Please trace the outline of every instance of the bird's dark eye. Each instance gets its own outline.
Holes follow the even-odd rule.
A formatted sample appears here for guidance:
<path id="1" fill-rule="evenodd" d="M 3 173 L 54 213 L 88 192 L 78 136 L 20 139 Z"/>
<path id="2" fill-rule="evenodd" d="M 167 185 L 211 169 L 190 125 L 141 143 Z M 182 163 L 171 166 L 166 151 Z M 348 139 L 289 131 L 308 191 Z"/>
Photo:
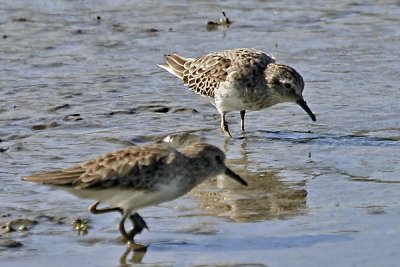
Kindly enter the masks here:
<path id="1" fill-rule="evenodd" d="M 218 162 L 222 162 L 222 157 L 220 155 L 216 155 L 218 156 L 215 156 L 215 160 Z"/>
<path id="2" fill-rule="evenodd" d="M 285 88 L 290 89 L 292 88 L 290 87 L 292 87 L 290 83 L 284 83 Z"/>

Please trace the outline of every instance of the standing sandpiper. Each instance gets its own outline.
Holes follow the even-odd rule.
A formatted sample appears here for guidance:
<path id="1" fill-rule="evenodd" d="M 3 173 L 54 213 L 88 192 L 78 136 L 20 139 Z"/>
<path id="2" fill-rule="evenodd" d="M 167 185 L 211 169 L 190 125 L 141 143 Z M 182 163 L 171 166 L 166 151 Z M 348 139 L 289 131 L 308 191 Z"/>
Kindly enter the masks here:
<path id="1" fill-rule="evenodd" d="M 204 143 L 195 143 L 177 150 L 162 144 L 154 144 L 137 147 L 129 147 L 65 169 L 43 173 L 25 177 L 24 180 L 50 185 L 57 186 L 79 197 L 98 201 L 89 207 L 89 211 L 94 214 L 113 212 L 119 212 L 123 215 L 119 225 L 119 230 L 127 244 L 133 243 L 134 236 L 142 231 L 147 225 L 143 218 L 137 213 L 138 209 L 159 204 L 180 197 L 205 180 L 223 174 L 237 181 L 243 185 L 248 185 L 240 176 L 236 174 L 225 165 L 225 154 L 217 147 Z M 125 229 L 124 223 L 128 216 L 134 227 L 128 234 Z M 97 208 L 101 201 L 108 204 L 108 208 Z"/>
<path id="2" fill-rule="evenodd" d="M 272 56 L 266 54 L 259 50 L 248 48 L 234 49 L 211 53 L 195 58 L 185 58 L 177 54 L 166 55 L 166 64 L 158 65 L 174 75 L 183 80 L 184 84 L 191 90 L 203 96 L 209 97 L 211 101 L 221 114 L 221 128 L 228 137 L 231 137 L 225 117 L 226 113 L 233 111 L 240 111 L 241 123 L 241 128 L 244 132 L 244 122 L 245 110 L 259 110 L 270 107 L 279 103 L 288 102 L 295 102 L 306 111 L 313 121 L 316 121 L 315 116 L 307 105 L 302 95 L 304 87 L 304 82 L 302 76 L 295 70 L 287 65 L 277 64 Z"/>

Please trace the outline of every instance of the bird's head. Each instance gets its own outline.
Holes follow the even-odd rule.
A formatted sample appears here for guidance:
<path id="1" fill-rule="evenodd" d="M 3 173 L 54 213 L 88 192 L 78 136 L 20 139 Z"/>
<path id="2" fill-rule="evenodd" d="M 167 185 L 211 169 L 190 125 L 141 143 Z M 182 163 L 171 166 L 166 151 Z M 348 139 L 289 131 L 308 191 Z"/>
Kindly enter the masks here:
<path id="1" fill-rule="evenodd" d="M 225 164 L 226 158 L 224 152 L 217 147 L 216 146 L 204 143 L 196 143 L 185 147 L 180 151 L 190 159 L 195 172 L 199 174 L 197 179 L 205 179 L 217 176 L 222 174 L 238 182 L 243 185 L 247 186 L 246 181 L 242 179 L 239 175 L 235 173 L 229 168 Z"/>
<path id="2" fill-rule="evenodd" d="M 294 69 L 286 65 L 280 64 L 270 63 L 267 67 L 265 71 L 265 75 L 268 87 L 274 90 L 276 94 L 278 94 L 282 102 L 294 102 L 298 104 L 310 117 L 314 121 L 316 121 L 316 117 L 308 106 L 303 98 L 302 94 L 304 89 L 304 81 L 301 75 Z"/>

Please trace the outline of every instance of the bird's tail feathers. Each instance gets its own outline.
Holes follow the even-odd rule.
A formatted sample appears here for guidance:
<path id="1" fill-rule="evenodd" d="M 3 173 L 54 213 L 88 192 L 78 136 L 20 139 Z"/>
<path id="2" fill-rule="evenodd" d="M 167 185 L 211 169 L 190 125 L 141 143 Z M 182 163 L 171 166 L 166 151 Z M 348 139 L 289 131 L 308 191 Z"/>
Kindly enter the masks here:
<path id="1" fill-rule="evenodd" d="M 37 174 L 24 177 L 23 180 L 46 184 L 59 185 L 68 185 L 73 184 L 75 180 L 81 176 L 84 171 L 83 170 L 79 165 L 75 167 L 58 171 L 54 171 Z"/>
<path id="2" fill-rule="evenodd" d="M 184 66 L 186 62 L 190 61 L 192 59 L 182 57 L 177 54 L 173 54 L 165 56 L 166 64 L 159 64 L 160 67 L 166 70 L 175 76 L 181 79 L 183 79 L 183 73 L 185 70 Z"/>

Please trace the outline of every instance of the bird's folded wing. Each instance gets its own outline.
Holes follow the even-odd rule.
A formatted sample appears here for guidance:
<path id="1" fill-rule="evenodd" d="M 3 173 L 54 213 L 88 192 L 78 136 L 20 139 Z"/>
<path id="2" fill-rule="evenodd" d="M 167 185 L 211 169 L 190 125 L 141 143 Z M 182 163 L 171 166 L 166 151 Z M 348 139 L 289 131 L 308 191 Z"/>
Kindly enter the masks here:
<path id="1" fill-rule="evenodd" d="M 68 185 L 78 189 L 87 188 L 101 188 L 120 187 L 138 189 L 145 189 L 152 186 L 156 182 L 154 178 L 157 172 L 174 159 L 175 155 L 177 151 L 171 148 L 155 146 L 150 148 L 148 147 L 131 147 L 107 154 L 79 165 L 57 171 L 53 171 L 29 176 L 25 177 L 24 180 L 46 184 L 59 185 Z"/>
<path id="2" fill-rule="evenodd" d="M 176 54 L 166 56 L 166 64 L 160 66 L 183 80 L 185 85 L 191 90 L 203 96 L 215 97 L 215 90 L 219 89 L 220 83 L 227 81 L 229 75 L 233 75 L 232 79 L 255 79 L 262 76 L 267 65 L 275 61 L 273 57 L 255 49 L 242 48 L 211 53 L 205 55 L 197 58 L 191 59 L 184 58 Z"/>
<path id="3" fill-rule="evenodd" d="M 189 89 L 203 96 L 214 97 L 215 90 L 219 87 L 220 83 L 225 81 L 228 74 L 228 70 L 231 65 L 231 60 L 223 55 L 215 53 L 211 53 L 204 56 L 196 58 L 192 60 L 188 61 L 183 64 L 182 79 L 185 85 L 189 87 Z"/>

